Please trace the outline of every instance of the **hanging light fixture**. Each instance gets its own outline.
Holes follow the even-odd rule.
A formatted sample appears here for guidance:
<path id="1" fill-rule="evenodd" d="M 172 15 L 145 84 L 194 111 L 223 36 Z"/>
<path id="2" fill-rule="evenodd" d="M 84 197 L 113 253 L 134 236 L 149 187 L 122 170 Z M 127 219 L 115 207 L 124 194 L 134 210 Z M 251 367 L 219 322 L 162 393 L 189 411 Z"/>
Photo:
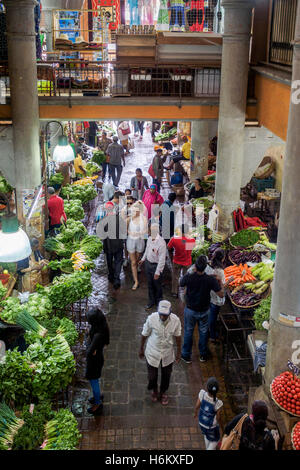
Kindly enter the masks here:
<path id="1" fill-rule="evenodd" d="M 74 156 L 74 152 L 72 147 L 69 143 L 68 145 L 68 140 L 64 133 L 62 124 L 58 121 L 49 121 L 46 126 L 46 136 L 48 129 L 48 125 L 53 122 L 54 122 L 60 125 L 62 131 L 62 135 L 60 136 L 58 140 L 58 144 L 54 149 L 53 156 L 53 160 L 57 163 L 67 163 L 73 161 L 75 157 Z"/>
<path id="2" fill-rule="evenodd" d="M 55 148 L 53 154 L 53 160 L 57 163 L 65 163 L 70 162 L 74 160 L 74 152 L 72 147 L 68 143 L 67 137 L 65 136 L 61 136 L 60 135 L 58 144 Z"/>
<path id="3" fill-rule="evenodd" d="M 29 239 L 26 233 L 19 227 L 19 223 L 16 215 L 9 213 L 4 215 L 1 220 L 2 228 L 0 231 L 0 263 L 5 262 L 9 263 L 12 262 L 16 262 L 28 258 L 32 251 Z"/>

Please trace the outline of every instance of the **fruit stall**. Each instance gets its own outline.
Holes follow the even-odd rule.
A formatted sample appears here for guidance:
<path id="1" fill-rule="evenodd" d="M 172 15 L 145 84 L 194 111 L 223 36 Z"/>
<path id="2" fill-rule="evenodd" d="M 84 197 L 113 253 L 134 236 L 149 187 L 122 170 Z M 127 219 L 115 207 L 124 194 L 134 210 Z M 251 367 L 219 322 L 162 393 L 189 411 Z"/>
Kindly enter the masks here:
<path id="1" fill-rule="evenodd" d="M 97 236 L 89 235 L 84 224 L 90 215 L 87 211 L 87 204 L 94 200 L 97 196 L 93 174 L 99 172 L 99 165 L 93 162 L 89 167 L 90 176 L 73 184 L 64 186 L 60 192 L 65 201 L 67 222 L 50 237 L 46 238 L 43 248 L 48 261 L 43 269 L 53 272 L 52 281 L 45 285 L 37 284 L 33 292 L 22 294 L 15 289 L 17 280 L 16 263 L 0 263 L 2 272 L 0 280 L 0 450 L 75 450 L 79 444 L 80 436 L 76 418 L 72 412 L 74 377 L 76 369 L 76 346 L 78 342 L 82 315 L 88 304 L 88 298 L 92 291 L 91 275 L 95 265 L 94 261 L 102 253 L 102 243 Z M 61 175 L 57 172 L 50 180 L 50 184 L 61 184 Z"/>

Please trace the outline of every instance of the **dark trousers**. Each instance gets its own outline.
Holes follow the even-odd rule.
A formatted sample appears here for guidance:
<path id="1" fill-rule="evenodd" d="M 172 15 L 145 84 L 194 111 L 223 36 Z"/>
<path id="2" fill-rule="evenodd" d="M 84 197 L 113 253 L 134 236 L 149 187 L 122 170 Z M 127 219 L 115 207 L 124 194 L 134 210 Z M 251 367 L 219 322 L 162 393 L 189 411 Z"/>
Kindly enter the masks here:
<path id="1" fill-rule="evenodd" d="M 161 371 L 161 378 L 160 393 L 163 394 L 168 390 L 172 371 L 173 363 L 165 367 L 162 367 L 162 362 L 160 363 Z M 159 366 L 158 368 L 151 366 L 147 361 L 148 375 L 148 379 L 149 381 L 148 386 L 148 390 L 152 390 L 156 392 L 158 391 L 158 374 Z"/>
<path id="2" fill-rule="evenodd" d="M 163 299 L 162 282 L 162 273 L 156 281 L 154 278 L 155 272 L 157 267 L 157 263 L 150 263 L 150 262 L 146 260 L 146 273 L 148 286 L 148 290 L 149 304 L 154 305 L 158 305 L 159 302 Z"/>
<path id="3" fill-rule="evenodd" d="M 103 163 L 102 164 L 102 175 L 103 181 L 104 181 L 107 171 L 109 168 L 109 164 L 105 162 Z"/>
<path id="4" fill-rule="evenodd" d="M 111 176 L 113 183 L 114 186 L 118 186 L 121 176 L 123 169 L 122 165 L 113 165 L 109 164 L 109 175 Z"/>
<path id="5" fill-rule="evenodd" d="M 106 256 L 109 274 L 108 276 L 109 280 L 116 283 L 120 282 L 120 274 L 122 266 L 123 260 L 123 247 L 122 249 L 114 253 L 106 253 Z"/>

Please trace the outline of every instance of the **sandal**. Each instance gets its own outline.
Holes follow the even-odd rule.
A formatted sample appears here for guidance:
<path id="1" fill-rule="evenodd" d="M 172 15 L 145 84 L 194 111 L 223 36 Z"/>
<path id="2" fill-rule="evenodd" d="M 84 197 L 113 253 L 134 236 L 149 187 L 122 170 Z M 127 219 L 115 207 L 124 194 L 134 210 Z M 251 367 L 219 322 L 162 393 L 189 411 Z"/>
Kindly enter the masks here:
<path id="1" fill-rule="evenodd" d="M 151 396 L 152 402 L 157 402 L 158 400 L 158 393 L 154 391 L 153 390 Z"/>
<path id="2" fill-rule="evenodd" d="M 139 284 L 134 284 L 134 286 L 132 288 L 133 291 L 137 290 L 139 288 Z"/>
<path id="3" fill-rule="evenodd" d="M 166 405 L 168 405 L 169 401 L 168 395 L 164 394 L 162 394 L 161 397 L 161 404 L 165 406 Z"/>

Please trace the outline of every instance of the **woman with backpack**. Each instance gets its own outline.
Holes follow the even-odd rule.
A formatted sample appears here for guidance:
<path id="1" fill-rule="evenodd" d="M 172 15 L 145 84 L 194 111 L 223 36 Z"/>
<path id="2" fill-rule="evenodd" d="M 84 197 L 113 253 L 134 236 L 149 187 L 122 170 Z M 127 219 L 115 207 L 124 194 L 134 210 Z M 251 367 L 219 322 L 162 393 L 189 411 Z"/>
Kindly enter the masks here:
<path id="1" fill-rule="evenodd" d="M 224 441 L 230 438 L 226 436 L 232 436 L 232 431 L 237 431 L 241 426 L 239 443 L 238 450 L 249 451 L 263 450 L 270 451 L 278 450 L 279 435 L 277 431 L 271 431 L 266 427 L 266 422 L 268 415 L 268 409 L 267 404 L 263 401 L 254 401 L 252 408 L 252 414 L 249 416 L 244 413 L 238 415 L 225 427 L 222 445 L 223 448 Z M 230 445 L 220 450 L 231 450 L 232 446 Z M 236 435 L 233 439 L 237 439 Z M 233 444 L 236 446 L 238 442 Z"/>
<path id="2" fill-rule="evenodd" d="M 220 429 L 222 427 L 221 410 L 223 406 L 223 402 L 216 397 L 219 390 L 219 385 L 217 379 L 214 377 L 210 377 L 207 382 L 206 386 L 207 390 L 202 389 L 199 394 L 195 409 L 194 417 L 198 416 L 200 428 L 204 437 L 206 450 L 215 450 L 221 438 Z"/>

